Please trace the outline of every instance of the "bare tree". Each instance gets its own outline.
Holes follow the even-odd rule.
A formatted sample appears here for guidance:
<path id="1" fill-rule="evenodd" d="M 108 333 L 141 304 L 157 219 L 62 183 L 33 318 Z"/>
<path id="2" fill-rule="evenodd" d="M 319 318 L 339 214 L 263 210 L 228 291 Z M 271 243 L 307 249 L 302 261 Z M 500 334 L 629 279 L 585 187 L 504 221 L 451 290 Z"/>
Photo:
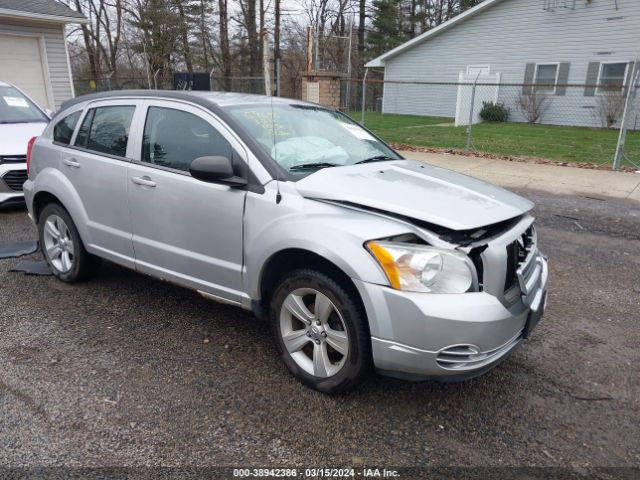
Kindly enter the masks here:
<path id="1" fill-rule="evenodd" d="M 82 47 L 76 59 L 82 67 L 82 73 L 97 84 L 105 77 L 111 81 L 118 69 L 124 21 L 122 6 L 123 0 L 73 0 L 70 5 L 85 16 L 90 21 L 69 32 L 69 38 L 77 38 L 77 31 L 81 32 Z M 84 61 L 79 61 L 81 57 Z"/>
<path id="2" fill-rule="evenodd" d="M 625 97 L 621 91 L 607 90 L 598 95 L 596 103 L 595 112 L 598 120 L 603 128 L 611 128 L 621 119 L 625 106 Z"/>
<path id="3" fill-rule="evenodd" d="M 283 26 L 282 37 L 282 51 L 281 74 L 282 90 L 281 95 L 289 97 L 299 97 L 301 93 L 301 74 L 306 68 L 306 50 L 305 46 L 306 38 L 306 25 L 296 22 L 288 22 Z"/>
<path id="4" fill-rule="evenodd" d="M 95 19 L 103 14 L 103 8 L 97 11 L 93 1 L 75 0 L 75 7 L 78 12 L 84 14 L 89 20 L 89 24 L 81 24 L 81 30 L 90 70 L 91 77 L 95 82 L 99 79 L 101 72 L 101 51 L 99 45 L 100 31 L 102 26 L 101 22 Z"/>
<path id="5" fill-rule="evenodd" d="M 257 29 L 256 6 L 256 0 L 239 0 L 239 4 L 241 12 L 241 18 L 235 18 L 246 33 L 246 42 L 249 60 L 248 71 L 250 77 L 255 77 L 260 70 L 260 58 L 259 53 L 260 49 Z"/>
<path id="6" fill-rule="evenodd" d="M 520 111 L 526 118 L 528 123 L 535 123 L 539 121 L 544 113 L 550 105 L 550 96 L 542 94 L 535 91 L 530 92 L 521 92 L 517 100 L 517 106 Z"/>

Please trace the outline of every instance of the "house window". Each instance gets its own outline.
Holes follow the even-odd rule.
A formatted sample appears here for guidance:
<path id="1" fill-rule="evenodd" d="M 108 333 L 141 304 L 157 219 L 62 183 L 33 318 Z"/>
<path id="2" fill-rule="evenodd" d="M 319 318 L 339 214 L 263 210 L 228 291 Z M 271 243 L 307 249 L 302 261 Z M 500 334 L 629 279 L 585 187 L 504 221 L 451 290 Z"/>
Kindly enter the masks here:
<path id="1" fill-rule="evenodd" d="M 554 94 L 556 89 L 559 64 L 536 64 L 536 70 L 535 79 L 534 83 L 536 84 L 535 90 L 539 93 Z"/>
<path id="2" fill-rule="evenodd" d="M 601 63 L 598 82 L 598 93 L 609 92 L 620 92 L 625 85 L 628 63 Z"/>

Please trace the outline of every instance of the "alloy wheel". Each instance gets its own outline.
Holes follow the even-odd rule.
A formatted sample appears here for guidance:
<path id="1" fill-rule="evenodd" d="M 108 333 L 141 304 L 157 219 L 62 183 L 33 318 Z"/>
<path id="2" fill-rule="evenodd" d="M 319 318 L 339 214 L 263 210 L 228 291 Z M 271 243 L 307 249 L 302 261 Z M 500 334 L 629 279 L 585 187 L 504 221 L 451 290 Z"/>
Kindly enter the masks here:
<path id="1" fill-rule="evenodd" d="M 43 236 L 45 251 L 49 260 L 53 267 L 61 273 L 67 273 L 72 269 L 75 252 L 75 246 L 68 227 L 64 220 L 57 215 L 50 215 L 46 220 L 44 226 Z"/>
<path id="2" fill-rule="evenodd" d="M 349 351 L 349 338 L 346 325 L 339 311 L 327 296 L 317 290 L 309 288 L 301 288 L 293 291 L 285 299 L 280 310 L 280 332 L 284 346 L 296 364 L 306 372 L 314 376 L 323 378 L 330 377 L 338 373 L 344 365 L 348 357 Z"/>

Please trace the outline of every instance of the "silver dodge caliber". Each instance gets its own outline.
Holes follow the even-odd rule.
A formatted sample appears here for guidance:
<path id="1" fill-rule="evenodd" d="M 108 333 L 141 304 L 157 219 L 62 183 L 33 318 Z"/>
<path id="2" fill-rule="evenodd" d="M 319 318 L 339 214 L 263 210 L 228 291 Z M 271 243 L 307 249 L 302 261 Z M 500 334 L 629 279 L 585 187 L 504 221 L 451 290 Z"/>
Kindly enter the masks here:
<path id="1" fill-rule="evenodd" d="M 454 172 L 404 159 L 363 127 L 336 111 L 300 101 L 250 95 L 204 92 L 121 91 L 80 97 L 65 104 L 40 137 L 31 143 L 24 191 L 31 219 L 37 224 L 42 251 L 54 275 L 64 282 L 81 281 L 97 271 L 101 258 L 193 290 L 210 299 L 239 306 L 269 320 L 279 354 L 291 373 L 312 388 L 331 394 L 352 387 L 369 368 L 400 378 L 453 380 L 474 377 L 494 367 L 528 336 L 541 318 L 545 306 L 548 269 L 545 256 L 538 250 L 531 203 L 515 194 Z"/>

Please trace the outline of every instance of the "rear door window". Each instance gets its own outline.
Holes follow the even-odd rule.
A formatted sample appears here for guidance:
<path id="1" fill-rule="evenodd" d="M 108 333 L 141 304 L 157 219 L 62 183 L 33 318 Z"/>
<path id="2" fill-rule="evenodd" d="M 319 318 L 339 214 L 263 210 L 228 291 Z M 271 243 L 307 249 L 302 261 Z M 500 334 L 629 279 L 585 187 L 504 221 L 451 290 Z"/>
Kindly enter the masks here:
<path id="1" fill-rule="evenodd" d="M 68 145 L 70 142 L 77 123 L 81 114 L 81 111 L 77 111 L 67 116 L 60 121 L 55 125 L 53 133 L 53 137 L 54 141 L 61 144 Z"/>
<path id="2" fill-rule="evenodd" d="M 97 152 L 121 157 L 125 157 L 131 123 L 136 106 L 106 106 L 92 109 L 87 112 L 76 138 L 75 145 Z"/>

